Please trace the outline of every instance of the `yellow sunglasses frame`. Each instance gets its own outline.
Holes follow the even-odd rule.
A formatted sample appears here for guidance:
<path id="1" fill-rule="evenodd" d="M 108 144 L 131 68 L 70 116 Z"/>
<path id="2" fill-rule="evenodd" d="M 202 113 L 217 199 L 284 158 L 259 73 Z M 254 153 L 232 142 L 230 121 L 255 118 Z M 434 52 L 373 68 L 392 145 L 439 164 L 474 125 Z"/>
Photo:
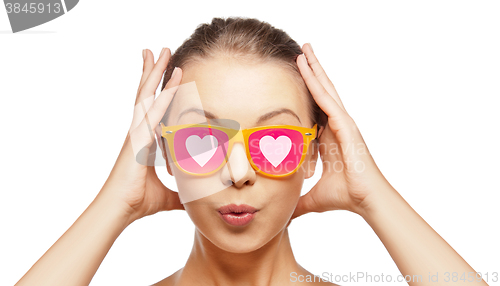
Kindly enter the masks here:
<path id="1" fill-rule="evenodd" d="M 259 173 L 269 177 L 283 177 L 288 176 L 296 172 L 302 164 L 306 155 L 311 141 L 317 138 L 317 124 L 310 128 L 288 125 L 270 125 L 239 130 L 210 124 L 188 124 L 172 126 L 166 126 L 160 121 L 161 129 L 161 136 L 167 140 L 170 154 L 177 168 L 187 174 L 195 176 L 208 176 L 218 171 L 227 163 L 229 154 L 231 154 L 234 143 L 241 142 L 245 147 L 247 157 L 253 169 Z M 296 168 L 291 172 L 285 174 L 279 175 L 268 174 L 256 166 L 251 157 L 249 147 L 247 143 L 251 134 L 261 130 L 270 129 L 273 128 L 278 128 L 295 130 L 301 133 L 303 137 L 304 147 L 300 161 Z M 180 166 L 175 158 L 174 145 L 174 137 L 176 132 L 187 127 L 201 127 L 215 129 L 226 133 L 229 137 L 228 148 L 223 161 L 216 169 L 210 172 L 201 174 L 188 172 L 181 167 Z M 235 136 L 229 136 L 233 133 L 237 132 Z"/>

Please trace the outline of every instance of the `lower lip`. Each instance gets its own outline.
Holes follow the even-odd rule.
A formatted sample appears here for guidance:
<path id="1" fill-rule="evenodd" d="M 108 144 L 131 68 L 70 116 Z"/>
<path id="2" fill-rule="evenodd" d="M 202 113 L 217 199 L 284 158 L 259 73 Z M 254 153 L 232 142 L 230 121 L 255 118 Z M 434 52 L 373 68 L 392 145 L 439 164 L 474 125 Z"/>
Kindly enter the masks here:
<path id="1" fill-rule="evenodd" d="M 241 213 L 237 214 L 233 213 L 223 214 L 219 212 L 219 214 L 224 221 L 231 225 L 236 226 L 243 226 L 249 223 L 254 219 L 256 212 L 252 213 Z"/>

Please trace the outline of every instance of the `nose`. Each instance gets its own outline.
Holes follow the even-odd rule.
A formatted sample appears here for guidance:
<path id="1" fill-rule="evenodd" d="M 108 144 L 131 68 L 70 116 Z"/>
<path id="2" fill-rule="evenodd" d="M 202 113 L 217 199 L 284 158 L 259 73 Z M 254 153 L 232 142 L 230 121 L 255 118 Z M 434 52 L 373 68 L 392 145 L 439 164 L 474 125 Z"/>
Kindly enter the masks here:
<path id="1" fill-rule="evenodd" d="M 232 148 L 231 154 L 229 156 L 227 163 L 223 168 L 221 174 L 221 178 L 223 183 L 228 186 L 232 184 L 237 188 L 241 188 L 246 185 L 254 185 L 256 178 L 256 174 L 250 163 L 247 158 L 244 143 L 242 142 L 235 142 Z"/>

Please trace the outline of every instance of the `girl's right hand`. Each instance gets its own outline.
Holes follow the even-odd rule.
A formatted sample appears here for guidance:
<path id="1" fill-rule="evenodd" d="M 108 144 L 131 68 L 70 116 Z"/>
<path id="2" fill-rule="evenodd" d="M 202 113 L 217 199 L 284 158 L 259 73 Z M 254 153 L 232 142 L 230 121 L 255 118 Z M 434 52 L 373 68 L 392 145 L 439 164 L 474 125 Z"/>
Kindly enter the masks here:
<path id="1" fill-rule="evenodd" d="M 149 154 L 154 152 L 156 148 L 155 137 L 150 130 L 158 136 L 158 126 L 180 84 L 182 76 L 182 70 L 177 68 L 165 87 L 155 101 L 154 96 L 160 82 L 171 56 L 170 49 L 164 48 L 159 57 L 158 61 L 154 64 L 154 55 L 147 49 L 143 51 L 144 62 L 142 75 L 136 98 L 132 123 L 118 158 L 108 178 L 98 196 L 107 197 L 113 203 L 120 205 L 129 217 L 129 223 L 145 216 L 151 215 L 161 211 L 179 209 L 184 209 L 177 192 L 172 191 L 160 181 L 155 171 L 154 162 L 150 161 L 147 165 L 139 164 L 135 158 L 140 149 L 142 154 Z"/>

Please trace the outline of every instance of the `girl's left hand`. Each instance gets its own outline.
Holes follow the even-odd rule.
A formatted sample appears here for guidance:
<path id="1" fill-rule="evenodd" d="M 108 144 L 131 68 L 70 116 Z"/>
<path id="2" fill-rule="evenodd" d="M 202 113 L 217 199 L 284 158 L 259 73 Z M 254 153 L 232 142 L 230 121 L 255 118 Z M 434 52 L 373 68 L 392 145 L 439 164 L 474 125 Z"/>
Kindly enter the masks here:
<path id="1" fill-rule="evenodd" d="M 323 172 L 321 178 L 311 190 L 300 198 L 294 213 L 292 219 L 309 212 L 322 212 L 332 210 L 346 210 L 354 212 L 363 216 L 366 209 L 381 192 L 392 187 L 379 170 L 368 150 L 358 128 L 353 120 L 346 111 L 332 83 L 318 61 L 310 44 L 305 44 L 302 49 L 304 53 L 297 58 L 297 64 L 304 80 L 315 101 L 328 117 L 328 123 L 319 133 L 319 150 L 321 159 L 323 163 Z"/>

